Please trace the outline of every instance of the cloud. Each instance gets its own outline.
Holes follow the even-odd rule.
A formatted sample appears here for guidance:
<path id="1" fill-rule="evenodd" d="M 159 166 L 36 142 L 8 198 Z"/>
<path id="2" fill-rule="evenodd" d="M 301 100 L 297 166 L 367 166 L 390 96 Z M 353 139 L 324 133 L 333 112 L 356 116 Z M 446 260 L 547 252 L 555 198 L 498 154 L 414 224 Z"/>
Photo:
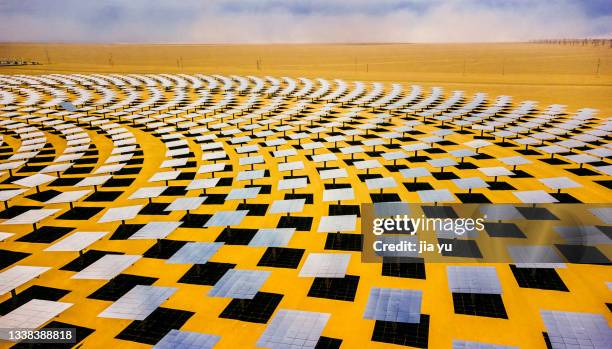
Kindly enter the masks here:
<path id="1" fill-rule="evenodd" d="M 157 43 L 256 43 L 345 42 L 469 42 L 518 41 L 543 38 L 584 37 L 603 37 L 612 32 L 612 9 L 606 6 L 607 1 L 555 0 L 550 1 L 528 0 L 377 0 L 216 0 L 204 1 L 136 0 L 124 1 L 114 0 L 92 1 L 70 0 L 0 0 L 0 41 L 130 42 Z"/>

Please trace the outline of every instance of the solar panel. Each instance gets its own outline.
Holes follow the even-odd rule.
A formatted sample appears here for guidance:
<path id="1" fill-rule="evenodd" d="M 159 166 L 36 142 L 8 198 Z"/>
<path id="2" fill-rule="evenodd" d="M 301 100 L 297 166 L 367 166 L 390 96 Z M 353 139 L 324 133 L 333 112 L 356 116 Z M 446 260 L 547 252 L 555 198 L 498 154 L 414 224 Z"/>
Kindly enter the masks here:
<path id="1" fill-rule="evenodd" d="M 261 187 L 251 187 L 247 188 L 238 188 L 232 189 L 225 199 L 228 200 L 242 200 L 256 198 L 259 193 L 261 189 Z"/>
<path id="2" fill-rule="evenodd" d="M 415 178 L 431 176 L 431 174 L 426 168 L 422 167 L 416 167 L 418 168 L 401 169 L 400 172 L 404 178 L 410 179 L 411 178 Z"/>
<path id="3" fill-rule="evenodd" d="M 172 264 L 205 264 L 217 251 L 224 244 L 221 242 L 189 242 L 183 246 L 168 259 L 165 263 Z"/>
<path id="4" fill-rule="evenodd" d="M 173 329 L 165 335 L 153 348 L 154 349 L 212 349 L 221 337 L 216 335 L 205 334 L 201 333 Z"/>
<path id="5" fill-rule="evenodd" d="M 59 105 L 65 110 L 70 112 L 74 112 L 78 110 L 77 109 L 72 103 L 64 101 L 65 102 L 60 102 Z"/>
<path id="6" fill-rule="evenodd" d="M 320 178 L 324 180 L 327 179 L 345 178 L 348 177 L 348 173 L 347 173 L 346 169 L 342 168 L 338 169 L 335 169 L 323 170 L 319 172 Z"/>
<path id="7" fill-rule="evenodd" d="M 215 212 L 211 218 L 206 222 L 205 227 L 222 227 L 239 225 L 243 220 L 247 214 L 249 210 L 240 210 L 238 211 L 219 211 Z"/>
<path id="8" fill-rule="evenodd" d="M 149 222 L 128 238 L 132 240 L 137 239 L 162 239 L 164 238 L 178 228 L 183 222 Z"/>
<path id="9" fill-rule="evenodd" d="M 91 186 L 95 186 L 102 185 L 112 178 L 112 176 L 110 175 L 104 175 L 100 176 L 96 176 L 86 177 L 74 185 L 74 186 L 78 187 Z"/>
<path id="10" fill-rule="evenodd" d="M 225 169 L 226 164 L 224 163 L 217 163 L 213 164 L 208 164 L 200 166 L 197 172 L 198 173 L 212 173 L 222 171 Z"/>
<path id="11" fill-rule="evenodd" d="M 206 197 L 182 197 L 176 199 L 169 205 L 163 211 L 180 211 L 185 210 L 187 211 L 196 209 L 200 207 L 206 199 Z"/>
<path id="12" fill-rule="evenodd" d="M 598 349 L 604 349 L 609 347 L 612 342 L 612 330 L 609 326 L 607 321 L 602 315 L 598 314 L 541 310 L 540 313 L 546 327 L 549 339 L 554 348 L 558 348 L 583 347 Z"/>
<path id="13" fill-rule="evenodd" d="M 484 168 L 478 168 L 479 172 L 480 171 L 487 176 L 493 177 L 504 176 L 510 176 L 514 174 L 513 172 L 509 170 L 504 167 L 488 167 Z"/>
<path id="14" fill-rule="evenodd" d="M 302 277 L 316 277 L 337 278 L 341 278 L 345 277 L 351 255 L 347 254 L 317 253 L 310 253 L 300 271 L 299 276 Z"/>
<path id="15" fill-rule="evenodd" d="M 283 349 L 287 348 L 298 349 L 314 349 L 331 315 L 328 313 L 322 313 L 292 310 L 280 309 L 266 328 L 266 329 L 258 340 L 256 346 L 274 349 Z"/>
<path id="16" fill-rule="evenodd" d="M 57 179 L 57 177 L 39 173 L 11 182 L 14 184 L 27 187 L 35 187 L 51 181 Z"/>
<path id="17" fill-rule="evenodd" d="M 451 292 L 456 293 L 494 294 L 501 294 L 502 292 L 500 283 L 496 271 L 495 267 L 477 266 L 448 266 L 447 270 L 449 286 Z"/>
<path id="18" fill-rule="evenodd" d="M 462 178 L 452 179 L 452 182 L 460 188 L 463 189 L 469 189 L 484 188 L 489 187 L 489 183 L 488 185 L 484 180 L 479 177 L 472 177 L 470 178 Z"/>
<path id="19" fill-rule="evenodd" d="M 600 219 L 603 223 L 608 224 L 612 224 L 612 208 L 608 207 L 604 207 L 606 208 L 590 208 L 589 211 L 594 215 Z"/>
<path id="20" fill-rule="evenodd" d="M 157 172 L 147 181 L 151 182 L 164 181 L 172 180 L 176 179 L 181 173 L 181 171 L 176 170 L 176 171 Z"/>
<path id="21" fill-rule="evenodd" d="M 72 303 L 58 302 L 37 299 L 33 299 L 13 310 L 0 318 L 0 328 L 7 329 L 34 329 L 39 327 L 60 314 L 73 305 Z M 2 330 L 2 337 L 3 337 L 9 334 Z M 8 338 L 1 338 L 6 340 L 10 339 Z"/>
<path id="22" fill-rule="evenodd" d="M 563 189 L 580 187 L 582 186 L 578 183 L 566 177 L 555 177 L 553 178 L 547 178 L 537 179 L 541 182 L 548 187 L 548 188 L 557 190 L 559 189 Z"/>
<path id="23" fill-rule="evenodd" d="M 0 201 L 7 201 L 18 195 L 27 191 L 27 189 L 14 189 L 10 190 L 4 190 L 0 191 Z"/>
<path id="24" fill-rule="evenodd" d="M 423 190 L 417 192 L 422 202 L 426 203 L 437 202 L 451 202 L 455 201 L 455 198 L 448 189 L 438 189 L 436 190 Z"/>
<path id="25" fill-rule="evenodd" d="M 301 178 L 296 178 L 280 180 L 278 183 L 278 189 L 281 190 L 289 190 L 294 189 L 305 188 L 307 185 L 307 177 L 299 177 Z"/>
<path id="26" fill-rule="evenodd" d="M 251 270 L 229 269 L 208 293 L 208 296 L 215 297 L 219 297 L 239 299 L 253 299 L 262 286 L 270 275 L 270 271 Z"/>
<path id="27" fill-rule="evenodd" d="M 459 340 L 453 340 L 452 349 L 519 349 L 519 347 L 513 346 L 501 345 L 484 343 L 478 342 Z"/>
<path id="28" fill-rule="evenodd" d="M 0 273 L 0 295 L 3 295 L 11 291 L 37 277 L 52 268 L 48 267 L 28 266 L 21 266 L 17 265 Z"/>
<path id="29" fill-rule="evenodd" d="M 418 290 L 411 290 L 392 288 L 384 288 L 372 287 L 369 296 L 365 312 L 363 317 L 366 319 L 385 321 L 407 323 L 419 323 L 421 315 L 422 291 Z"/>
<path id="30" fill-rule="evenodd" d="M 559 256 L 551 246 L 508 246 L 507 248 L 510 256 L 518 268 L 566 268 L 563 258 Z"/>
<path id="31" fill-rule="evenodd" d="M 57 209 L 33 209 L 25 212 L 10 219 L 4 221 L 0 224 L 7 225 L 32 224 L 34 224 L 52 215 L 61 210 Z"/>
<path id="32" fill-rule="evenodd" d="M 335 232 L 352 231 L 356 230 L 357 216 L 355 215 L 340 215 L 338 216 L 322 216 L 318 227 L 316 232 Z"/>
<path id="33" fill-rule="evenodd" d="M 587 245 L 606 244 L 612 244 L 612 239 L 596 226 L 555 226 L 553 229 L 569 244 Z"/>
<path id="34" fill-rule="evenodd" d="M 354 193 L 353 188 L 341 188 L 337 189 L 332 189 L 324 190 L 323 195 L 323 202 L 335 201 L 350 200 L 354 200 Z"/>
<path id="35" fill-rule="evenodd" d="M 116 172 L 121 170 L 125 165 L 125 163 L 117 163 L 119 164 L 115 164 L 105 165 L 101 166 L 92 173 L 94 174 L 99 174 Z"/>
<path id="36" fill-rule="evenodd" d="M 143 205 L 134 205 L 132 206 L 114 207 L 107 210 L 105 214 L 98 220 L 98 223 L 102 223 L 118 221 L 130 220 L 137 216 L 137 215 L 143 207 Z"/>
<path id="37" fill-rule="evenodd" d="M 208 178 L 206 179 L 195 179 L 189 183 L 189 184 L 185 189 L 185 190 L 189 190 L 206 189 L 216 187 L 220 179 L 221 178 Z"/>
<path id="38" fill-rule="evenodd" d="M 143 320 L 169 298 L 173 294 L 176 292 L 177 288 L 173 287 L 165 287 L 153 286 L 137 285 L 130 290 L 99 314 L 98 317 L 137 320 Z"/>
<path id="39" fill-rule="evenodd" d="M 239 172 L 236 178 L 238 181 L 253 180 L 259 179 L 264 177 L 265 171 L 266 170 L 252 170 L 248 171 L 245 171 Z"/>
<path id="40" fill-rule="evenodd" d="M 259 229 L 255 235 L 249 243 L 249 246 L 253 246 L 282 247 L 287 246 L 295 231 L 295 228 L 274 228 L 270 229 Z"/>
<path id="41" fill-rule="evenodd" d="M 533 190 L 531 191 L 522 191 L 512 192 L 512 194 L 516 196 L 521 202 L 530 204 L 545 203 L 555 203 L 559 201 L 557 199 L 546 192 L 542 190 Z"/>
<path id="42" fill-rule="evenodd" d="M 382 178 L 375 178 L 367 179 L 366 182 L 367 187 L 371 190 L 374 189 L 380 189 L 396 187 L 398 185 L 397 184 L 394 178 L 390 177 L 384 177 Z"/>
<path id="43" fill-rule="evenodd" d="M 43 251 L 52 252 L 50 251 L 58 252 L 62 251 L 71 252 L 77 252 L 82 250 L 86 248 L 98 240 L 105 236 L 109 232 L 75 232 L 75 233 L 60 241 L 50 246 Z"/>
<path id="44" fill-rule="evenodd" d="M 305 204 L 306 199 L 292 199 L 290 200 L 277 200 L 273 202 L 268 212 L 272 214 L 283 213 L 293 213 L 302 212 Z"/>
<path id="45" fill-rule="evenodd" d="M 400 202 L 381 202 L 377 203 L 374 203 L 374 208 L 376 217 L 393 217 L 397 215 L 406 215 L 410 213 L 408 203 Z"/>
<path id="46" fill-rule="evenodd" d="M 45 202 L 46 204 L 65 203 L 71 203 L 78 200 L 87 195 L 92 191 L 90 190 L 81 190 L 79 191 L 71 191 L 63 192 L 56 196 L 50 199 Z"/>
<path id="47" fill-rule="evenodd" d="M 117 276 L 123 271 L 143 257 L 139 255 L 123 255 L 107 254 L 95 262 L 71 277 L 73 279 L 92 279 L 109 280 Z"/>
<path id="48" fill-rule="evenodd" d="M 166 186 L 159 186 L 157 187 L 144 187 L 140 188 L 133 193 L 127 198 L 129 199 L 142 199 L 155 198 L 160 196 L 168 187 Z"/>
<path id="49" fill-rule="evenodd" d="M 13 233 L 1 232 L 0 233 L 0 241 L 3 241 L 14 235 Z"/>

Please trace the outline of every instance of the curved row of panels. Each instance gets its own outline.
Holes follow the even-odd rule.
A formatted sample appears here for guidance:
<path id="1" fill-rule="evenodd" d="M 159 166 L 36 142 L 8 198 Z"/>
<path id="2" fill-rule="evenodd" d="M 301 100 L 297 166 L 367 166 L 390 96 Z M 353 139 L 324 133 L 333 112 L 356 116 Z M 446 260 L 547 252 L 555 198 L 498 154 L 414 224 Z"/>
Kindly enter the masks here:
<path id="1" fill-rule="evenodd" d="M 511 96 L 466 95 L 461 91 L 446 93 L 440 88 L 305 78 L 169 74 L 146 75 L 138 74 L 55 74 L 38 76 L 0 75 L 0 198 L 6 208 L 0 212 L 3 245 L 0 278 L 2 294 L 0 328 L 75 326 L 84 345 L 144 343 L 159 347 L 188 345 L 202 346 L 327 347 L 388 343 L 418 347 L 436 346 L 471 347 L 498 338 L 483 336 L 481 329 L 500 332 L 499 321 L 524 321 L 526 311 L 533 324 L 513 327 L 513 334 L 497 344 L 562 343 L 585 339 L 595 346 L 609 343 L 611 332 L 599 310 L 606 308 L 602 299 L 585 305 L 582 312 L 566 312 L 549 304 L 583 299 L 589 288 L 605 287 L 605 280 L 595 276 L 586 290 L 571 275 L 584 272 L 575 262 L 598 268 L 609 263 L 609 212 L 602 208 L 592 212 L 599 220 L 588 227 L 589 241 L 576 243 L 570 223 L 560 220 L 549 227 L 561 243 L 541 247 L 547 263 L 524 263 L 530 247 L 507 248 L 514 263 L 491 266 L 449 266 L 426 263 L 421 258 L 387 259 L 381 264 L 361 263 L 363 203 L 372 203 L 376 212 L 386 212 L 398 202 L 416 203 L 424 215 L 440 203 L 514 203 L 516 215 L 535 222 L 550 218 L 525 210 L 523 204 L 609 202 L 611 122 L 587 107 L 571 113 L 557 103 L 540 109 L 535 101 L 513 102 Z M 485 241 L 468 239 L 471 247 L 447 256 L 447 263 L 492 261 Z M 547 305 L 527 310 L 507 295 L 523 288 L 544 289 Z M 527 235 L 492 218 L 480 239 L 530 239 Z M 474 328 L 459 332 L 444 324 L 431 325 L 430 319 L 451 318 L 461 322 L 466 315 L 476 322 Z M 439 301 L 424 283 L 448 285 L 450 307 L 435 307 Z M 457 238 L 447 231 L 434 231 L 438 243 Z M 578 321 L 585 330 L 573 331 L 570 324 Z M 576 246 L 589 251 L 577 256 Z M 235 320 L 246 326 L 236 330 Z"/>

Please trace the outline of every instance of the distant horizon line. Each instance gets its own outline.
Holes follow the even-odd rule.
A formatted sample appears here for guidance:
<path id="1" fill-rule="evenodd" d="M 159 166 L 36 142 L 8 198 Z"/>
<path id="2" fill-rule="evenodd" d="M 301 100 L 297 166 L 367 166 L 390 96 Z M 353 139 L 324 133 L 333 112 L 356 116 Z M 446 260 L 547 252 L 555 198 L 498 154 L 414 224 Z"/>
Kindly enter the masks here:
<path id="1" fill-rule="evenodd" d="M 47 44 L 51 45 L 55 44 L 70 45 L 160 45 L 188 46 L 207 45 L 211 46 L 222 45 L 293 45 L 411 45 L 420 44 L 443 45 L 482 44 L 506 44 L 535 43 L 549 41 L 563 41 L 586 40 L 612 40 L 612 38 L 568 38 L 546 39 L 537 39 L 510 41 L 467 41 L 455 42 L 451 41 L 445 42 L 381 42 L 353 41 L 323 42 L 225 42 L 206 43 L 182 42 L 108 42 L 82 41 L 0 41 L 0 45 L 15 44 Z"/>

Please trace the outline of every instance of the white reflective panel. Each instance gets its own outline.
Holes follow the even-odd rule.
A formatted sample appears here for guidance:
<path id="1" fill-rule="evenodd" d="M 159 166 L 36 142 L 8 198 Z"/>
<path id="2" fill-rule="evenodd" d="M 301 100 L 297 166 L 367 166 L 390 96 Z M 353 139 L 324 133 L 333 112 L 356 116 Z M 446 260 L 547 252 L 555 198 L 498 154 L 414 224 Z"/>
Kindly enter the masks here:
<path id="1" fill-rule="evenodd" d="M 314 349 L 331 315 L 328 313 L 322 313 L 292 310 L 280 309 L 268 325 L 257 342 L 256 346 L 274 349 L 284 349 L 288 348 L 295 349 Z"/>
<path id="2" fill-rule="evenodd" d="M 152 349 L 212 349 L 220 339 L 220 336 L 173 329 L 165 335 Z"/>
<path id="3" fill-rule="evenodd" d="M 101 166 L 96 170 L 92 173 L 95 174 L 99 174 L 116 172 L 122 169 L 125 165 L 125 163 L 118 163 L 120 164 L 105 165 Z"/>
<path id="4" fill-rule="evenodd" d="M 132 219 L 137 216 L 138 212 L 145 206 L 142 205 L 134 205 L 132 206 L 116 207 L 108 209 L 104 215 L 98 220 L 98 223 L 102 223 L 118 221 L 128 220 Z"/>
<path id="5" fill-rule="evenodd" d="M 485 343 L 471 341 L 457 340 L 453 340 L 452 349 L 519 349 L 519 347 L 506 345 L 502 345 Z"/>
<path id="6" fill-rule="evenodd" d="M 255 235 L 249 243 L 249 246 L 257 246 L 278 247 L 282 247 L 287 246 L 289 242 L 295 231 L 295 228 L 274 228 L 270 229 L 259 229 Z"/>
<path id="7" fill-rule="evenodd" d="M 558 234 L 569 244 L 584 245 L 612 244 L 612 239 L 597 226 L 590 226 L 582 225 L 580 226 L 556 226 L 552 229 Z M 602 229 L 606 229 L 603 226 Z"/>
<path id="8" fill-rule="evenodd" d="M 603 208 L 592 208 L 588 210 L 595 216 L 600 219 L 603 223 L 608 224 L 612 224 L 612 207 L 607 207 Z"/>
<path id="9" fill-rule="evenodd" d="M 27 187 L 35 187 L 51 181 L 57 179 L 57 177 L 38 173 L 40 174 L 36 174 L 11 182 L 14 184 Z"/>
<path id="10" fill-rule="evenodd" d="M 247 188 L 236 188 L 231 190 L 230 193 L 226 196 L 225 200 L 240 200 L 256 198 L 259 193 L 261 189 L 261 187 L 249 187 Z"/>
<path id="11" fill-rule="evenodd" d="M 369 190 L 372 190 L 388 188 L 392 188 L 397 186 L 397 183 L 393 177 L 384 177 L 382 178 L 376 178 L 366 179 L 366 184 Z"/>
<path id="12" fill-rule="evenodd" d="M 1 296 L 37 277 L 52 268 L 48 267 L 28 266 L 22 266 L 18 265 L 4 271 L 0 273 L 0 296 Z"/>
<path id="13" fill-rule="evenodd" d="M 344 278 L 346 274 L 351 254 L 331 253 L 310 253 L 300 271 L 299 276 L 302 277 L 314 277 L 337 278 Z"/>
<path id="14" fill-rule="evenodd" d="M 457 200 L 455 198 L 448 189 L 439 189 L 437 190 L 429 190 L 417 191 L 417 195 L 418 194 L 422 202 L 426 203 L 437 202 L 452 202 Z"/>
<path id="15" fill-rule="evenodd" d="M 277 200 L 273 202 L 269 209 L 269 213 L 273 214 L 284 213 L 295 213 L 302 212 L 305 204 L 305 199 L 292 199 L 290 200 Z"/>
<path id="16" fill-rule="evenodd" d="M 92 192 L 92 190 L 82 190 L 78 191 L 73 191 L 63 192 L 45 202 L 46 204 L 65 203 L 69 203 L 77 201 Z"/>
<path id="17" fill-rule="evenodd" d="M 161 186 L 157 187 L 143 187 L 138 189 L 127 198 L 129 199 L 141 199 L 156 198 L 160 196 L 168 187 L 166 186 Z"/>
<path id="18" fill-rule="evenodd" d="M 572 180 L 567 177 L 555 177 L 551 178 L 545 178 L 537 179 L 549 188 L 554 190 L 581 187 L 582 185 Z"/>
<path id="19" fill-rule="evenodd" d="M 77 252 L 82 250 L 86 248 L 106 235 L 109 232 L 76 232 L 71 235 L 52 245 L 43 251 L 50 251 L 58 252 L 62 251 L 71 252 Z"/>
<path id="20" fill-rule="evenodd" d="M 512 192 L 512 194 L 518 198 L 521 202 L 529 204 L 548 203 L 555 203 L 559 201 L 556 198 L 546 192 L 542 190 L 533 190 L 531 191 L 520 191 Z"/>
<path id="21" fill-rule="evenodd" d="M 54 214 L 61 209 L 31 209 L 17 216 L 7 220 L 6 220 L 0 224 L 7 225 L 30 224 L 36 223 Z"/>
<path id="22" fill-rule="evenodd" d="M 514 261 L 517 268 L 565 268 L 564 259 L 550 246 L 507 246 L 508 252 L 513 261 Z"/>
<path id="23" fill-rule="evenodd" d="M 357 223 L 357 215 L 340 215 L 338 216 L 321 216 L 320 221 L 317 231 L 323 233 L 334 232 L 355 231 Z"/>
<path id="24" fill-rule="evenodd" d="M 366 319 L 395 322 L 408 323 L 419 323 L 421 314 L 422 291 L 418 290 L 412 290 L 392 288 L 383 288 L 373 287 L 370 292 L 365 312 L 363 316 Z"/>
<path id="25" fill-rule="evenodd" d="M 165 208 L 164 211 L 172 211 L 189 210 L 193 210 L 199 208 L 202 204 L 205 201 L 206 197 L 184 197 L 175 199 L 172 203 Z"/>
<path id="26" fill-rule="evenodd" d="M 130 240 L 141 239 L 162 239 L 170 234 L 179 227 L 183 223 L 179 221 L 180 222 L 149 222 L 129 237 Z"/>
<path id="27" fill-rule="evenodd" d="M 155 310 L 171 296 L 178 289 L 174 287 L 165 287 L 153 286 L 137 285 L 108 307 L 98 315 L 98 317 L 137 320 L 143 320 Z"/>
<path id="28" fill-rule="evenodd" d="M 206 189 L 216 187 L 220 179 L 221 178 L 208 178 L 204 179 L 196 179 L 192 180 L 186 188 L 186 190 L 191 190 Z"/>
<path id="29" fill-rule="evenodd" d="M 0 201 L 5 201 L 9 200 L 18 195 L 27 191 L 27 189 L 13 189 L 11 190 L 4 190 L 0 191 Z"/>
<path id="30" fill-rule="evenodd" d="M 217 251 L 224 244 L 221 242 L 189 242 L 182 247 L 167 260 L 166 263 L 171 264 L 205 264 Z"/>
<path id="31" fill-rule="evenodd" d="M 90 279 L 109 280 L 117 276 L 123 271 L 143 257 L 139 255 L 121 255 L 107 254 L 95 262 L 71 277 L 73 279 Z"/>
<path id="32" fill-rule="evenodd" d="M 465 190 L 467 189 L 471 189 L 484 188 L 489 187 L 489 184 L 485 182 L 482 178 L 478 177 L 472 177 L 468 178 L 462 178 L 452 179 L 452 182 L 460 188 Z"/>
<path id="33" fill-rule="evenodd" d="M 541 310 L 540 312 L 546 328 L 549 339 L 554 348 L 582 348 L 605 349 L 610 348 L 610 343 L 612 343 L 612 331 L 603 315 L 598 314 Z"/>
<path id="34" fill-rule="evenodd" d="M 9 313 L 0 318 L 0 328 L 7 329 L 34 329 L 39 327 L 54 318 L 73 305 L 72 303 L 58 302 L 37 299 L 33 299 L 28 302 L 15 309 Z M 9 334 L 2 331 L 3 336 Z M 1 339 L 7 340 L 10 338 L 2 338 Z"/>
<path id="35" fill-rule="evenodd" d="M 110 175 L 101 175 L 103 176 L 99 176 L 87 177 L 83 179 L 74 185 L 74 186 L 78 187 L 89 186 L 95 186 L 102 185 L 112 178 L 112 176 Z"/>
<path id="36" fill-rule="evenodd" d="M 408 204 L 403 202 L 380 202 L 378 203 L 374 203 L 374 206 L 376 217 L 393 217 L 397 215 L 405 215 L 409 214 L 410 210 Z"/>
<path id="37" fill-rule="evenodd" d="M 501 285 L 497 275 L 495 267 L 479 266 L 448 266 L 447 269 L 448 279 L 450 291 L 454 293 L 465 293 L 488 294 L 501 294 L 502 292 Z"/>
<path id="38" fill-rule="evenodd" d="M 3 241 L 9 238 L 14 235 L 13 233 L 1 232 L 0 233 L 0 241 Z"/>
<path id="39" fill-rule="evenodd" d="M 215 212 L 211 218 L 206 222 L 205 227 L 223 227 L 239 225 L 248 213 L 248 210 L 241 210 L 237 211 L 221 211 Z"/>
<path id="40" fill-rule="evenodd" d="M 514 175 L 514 173 L 504 167 L 487 167 L 485 168 L 478 168 L 479 172 L 480 171 L 487 176 L 493 177 L 500 176 L 509 176 Z"/>
<path id="41" fill-rule="evenodd" d="M 251 270 L 229 269 L 208 293 L 208 296 L 213 297 L 219 297 L 239 299 L 253 299 L 262 286 L 270 275 L 270 271 Z"/>
<path id="42" fill-rule="evenodd" d="M 348 200 L 352 200 L 355 198 L 353 188 L 340 188 L 338 189 L 330 189 L 324 190 L 323 195 L 323 202 L 337 201 Z"/>
<path id="43" fill-rule="evenodd" d="M 278 181 L 278 189 L 281 190 L 288 190 L 304 188 L 307 186 L 307 181 L 308 181 L 307 177 L 301 177 L 297 178 L 285 179 Z"/>
<path id="44" fill-rule="evenodd" d="M 154 175 L 150 177 L 148 181 L 150 182 L 167 181 L 176 179 L 181 173 L 181 171 L 176 170 L 178 171 L 174 171 L 158 172 L 154 174 Z"/>

